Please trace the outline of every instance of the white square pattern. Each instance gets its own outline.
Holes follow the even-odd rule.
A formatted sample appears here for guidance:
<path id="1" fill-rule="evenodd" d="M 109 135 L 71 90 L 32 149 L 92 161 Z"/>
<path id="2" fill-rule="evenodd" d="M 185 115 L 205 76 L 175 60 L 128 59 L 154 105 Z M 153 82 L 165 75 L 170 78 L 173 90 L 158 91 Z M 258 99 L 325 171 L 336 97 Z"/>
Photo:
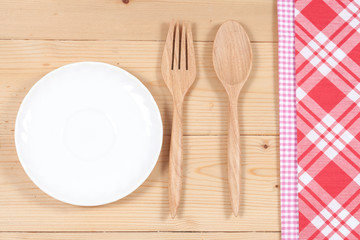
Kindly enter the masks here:
<path id="1" fill-rule="evenodd" d="M 360 187 L 360 174 L 359 174 L 354 178 L 354 182 L 356 182 Z"/>
<path id="2" fill-rule="evenodd" d="M 337 156 L 339 152 L 343 150 L 345 147 L 354 137 L 351 133 L 345 130 L 343 126 L 336 122 L 336 120 L 328 114 L 322 119 L 322 121 L 315 126 L 315 128 L 310 131 L 306 136 L 310 141 L 316 145 L 318 149 L 324 151 L 325 155 L 329 157 L 332 160 Z"/>
<path id="3" fill-rule="evenodd" d="M 299 179 L 304 185 L 308 185 L 312 180 L 313 179 L 308 173 L 304 172 L 299 178 Z"/>
<path id="4" fill-rule="evenodd" d="M 325 223 L 320 216 L 316 216 L 311 222 L 316 228 L 320 229 L 324 224 Z"/>
<path id="5" fill-rule="evenodd" d="M 353 102 L 358 103 L 356 104 L 360 107 L 360 82 L 358 85 L 347 94 L 347 97 L 353 101 Z"/>
<path id="6" fill-rule="evenodd" d="M 341 206 L 335 199 L 331 201 L 328 206 L 332 212 L 335 212 L 340 209 Z"/>
<path id="7" fill-rule="evenodd" d="M 343 239 L 349 235 L 351 231 L 355 229 L 360 223 L 357 219 L 350 215 L 350 213 L 345 209 L 341 210 L 341 206 L 336 200 L 332 200 L 327 207 L 322 210 L 319 215 L 314 218 L 311 222 L 317 229 L 319 229 L 324 236 L 329 236 L 329 239 Z M 340 224 L 341 221 L 344 221 L 342 226 L 338 229 L 339 234 L 334 231 L 337 231 L 336 227 Z M 330 221 L 330 224 L 326 224 L 327 221 Z"/>
<path id="8" fill-rule="evenodd" d="M 329 38 L 321 32 L 315 36 L 314 40 L 310 41 L 308 45 L 303 48 L 300 53 L 304 58 L 308 59 L 313 66 L 317 67 L 318 71 L 322 73 L 325 76 L 342 60 L 345 58 L 346 54 L 339 48 L 334 49 L 336 46 Z M 343 18 L 350 18 L 352 14 L 343 11 Z M 356 22 L 353 23 L 356 24 Z"/>
<path id="9" fill-rule="evenodd" d="M 360 32 L 360 28 L 358 27 L 360 23 L 359 12 L 359 3 L 358 1 L 354 1 L 356 2 L 358 6 L 354 5 L 356 4 L 351 3 L 342 11 L 341 11 L 339 15 L 344 21 L 349 22 L 349 25 L 355 29 L 359 32 Z"/>
<path id="10" fill-rule="evenodd" d="M 339 225 L 340 223 L 335 217 L 331 222 L 331 224 L 335 227 Z"/>
<path id="11" fill-rule="evenodd" d="M 321 214 L 324 218 L 325 217 L 326 220 L 329 220 L 332 215 L 325 207 L 321 212 Z"/>
<path id="12" fill-rule="evenodd" d="M 332 228 L 329 226 L 327 226 L 321 231 L 324 236 L 327 236 L 332 232 Z"/>
<path id="13" fill-rule="evenodd" d="M 335 233 L 335 234 L 328 239 L 333 240 L 343 240 L 343 238 L 339 236 L 339 235 Z"/>
<path id="14" fill-rule="evenodd" d="M 338 230 L 345 236 L 346 236 L 351 232 L 344 226 L 343 226 Z M 340 237 L 339 239 L 341 239 Z"/>
<path id="15" fill-rule="evenodd" d="M 306 95 L 306 92 L 304 91 L 299 87 L 297 87 L 296 92 L 296 96 L 298 100 L 302 100 Z"/>

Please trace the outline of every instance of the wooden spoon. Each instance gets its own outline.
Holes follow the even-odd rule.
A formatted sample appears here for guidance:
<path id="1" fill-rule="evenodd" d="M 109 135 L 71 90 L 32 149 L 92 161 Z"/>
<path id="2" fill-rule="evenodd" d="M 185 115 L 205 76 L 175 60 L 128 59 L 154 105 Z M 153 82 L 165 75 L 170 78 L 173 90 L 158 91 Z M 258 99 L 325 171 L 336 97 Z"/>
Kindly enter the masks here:
<path id="1" fill-rule="evenodd" d="M 216 73 L 219 79 L 222 83 L 227 93 L 229 100 L 228 145 L 228 178 L 230 191 L 231 203 L 234 215 L 237 216 L 239 212 L 240 204 L 240 181 L 241 175 L 240 152 L 240 138 L 238 118 L 238 99 L 242 88 L 248 78 L 252 65 L 252 51 L 250 42 L 248 36 L 242 26 L 237 21 L 226 21 L 219 29 L 215 38 L 213 50 L 213 62 Z"/>

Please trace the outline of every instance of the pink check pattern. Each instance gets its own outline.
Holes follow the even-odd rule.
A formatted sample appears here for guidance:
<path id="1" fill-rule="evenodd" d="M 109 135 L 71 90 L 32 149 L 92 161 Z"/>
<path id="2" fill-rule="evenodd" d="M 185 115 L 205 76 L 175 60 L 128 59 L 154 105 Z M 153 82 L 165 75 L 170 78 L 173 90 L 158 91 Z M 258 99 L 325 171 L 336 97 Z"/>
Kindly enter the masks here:
<path id="1" fill-rule="evenodd" d="M 279 80 L 279 95 L 280 139 L 280 175 L 281 207 L 281 225 L 282 239 L 287 240 L 298 239 L 298 216 L 297 175 L 297 160 L 296 156 L 297 152 L 296 129 L 296 107 L 295 84 L 295 77 L 294 24 L 294 0 L 278 0 L 278 31 L 279 41 L 278 48 Z"/>
<path id="2" fill-rule="evenodd" d="M 296 70 L 298 165 L 299 239 L 360 239 L 360 93 L 360 0 L 295 0 L 295 48 Z"/>

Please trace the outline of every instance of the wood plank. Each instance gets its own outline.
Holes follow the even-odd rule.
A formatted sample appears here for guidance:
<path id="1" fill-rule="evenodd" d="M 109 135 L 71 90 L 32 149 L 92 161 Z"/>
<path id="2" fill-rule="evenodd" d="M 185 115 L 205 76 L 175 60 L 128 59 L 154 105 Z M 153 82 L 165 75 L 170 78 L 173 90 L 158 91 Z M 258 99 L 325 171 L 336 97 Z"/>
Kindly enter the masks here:
<path id="1" fill-rule="evenodd" d="M 78 61 L 101 61 L 120 66 L 135 75 L 147 86 L 159 105 L 163 118 L 165 134 L 170 135 L 172 109 L 171 98 L 162 78 L 160 68 L 160 60 L 164 42 L 140 41 L 60 41 L 22 40 L 2 40 L 0 46 L 0 113 L 1 135 L 9 135 L 13 134 L 16 115 L 19 106 L 23 98 L 34 83 L 50 71 L 65 64 Z M 253 43 L 254 52 L 253 71 L 241 94 L 239 106 L 240 124 L 241 133 L 249 135 L 274 135 L 278 134 L 277 114 L 278 98 L 276 59 L 277 45 L 270 43 Z M 197 42 L 195 46 L 197 55 L 198 77 L 185 100 L 184 115 L 184 135 L 225 135 L 227 130 L 226 124 L 228 103 L 226 95 L 222 86 L 215 75 L 212 64 L 212 42 Z"/>
<path id="2" fill-rule="evenodd" d="M 185 239 L 190 240 L 196 240 L 200 239 L 205 240 L 237 240 L 241 239 L 246 240 L 276 240 L 280 239 L 280 232 L 261 232 L 243 233 L 239 232 L 235 233 L 228 233 L 224 232 L 218 233 L 210 233 L 208 232 L 204 233 L 200 232 L 196 233 L 180 232 L 150 232 L 141 233 L 143 232 L 133 233 L 120 232 L 88 233 L 84 233 L 80 232 L 74 233 L 46 233 L 17 233 L 10 232 L 2 233 L 0 231 L 0 238 L 4 240 L 15 240 L 19 239 L 36 240 L 88 240 L 116 240 L 120 239 L 137 240 L 181 240 Z"/>
<path id="3" fill-rule="evenodd" d="M 233 216 L 230 204 L 227 184 L 226 151 L 226 136 L 187 136 L 184 140 L 184 187 L 182 203 L 177 218 L 173 220 L 169 215 L 167 192 L 167 178 L 169 142 L 169 137 L 165 138 L 162 152 L 158 164 L 146 182 L 137 190 L 127 197 L 114 203 L 97 207 L 77 207 L 62 203 L 46 195 L 31 182 L 24 172 L 17 158 L 14 143 L 12 136 L 0 136 L 0 231 L 276 231 L 280 231 L 279 206 L 278 138 L 271 136 L 242 136 L 242 176 L 243 190 L 240 215 L 237 219 Z"/>
<path id="4" fill-rule="evenodd" d="M 0 5 L 0 22 L 1 26 L 0 39 L 72 39 L 131 40 L 164 40 L 169 23 L 172 19 L 187 20 L 194 23 L 194 39 L 202 41 L 212 41 L 219 25 L 229 19 L 237 20 L 243 24 L 248 32 L 252 41 L 277 41 L 276 32 L 276 0 L 225 0 L 221 1 L 203 0 L 130 0 L 130 4 L 123 4 L 121 0 L 85 0 L 79 1 L 65 0 L 59 1 L 37 0 L 33 1 L 19 0 L 1 0 Z"/>
<path id="5" fill-rule="evenodd" d="M 278 147 L 278 138 L 270 135 L 278 135 L 277 118 L 277 45 L 276 0 L 224 0 L 220 1 L 204 0 L 130 0 L 130 4 L 123 4 L 121 0 L 73 0 L 51 1 L 46 0 L 24 1 L 1 0 L 0 8 L 0 134 L 0 239 L 79 239 L 280 239 Z M 113 204 L 93 208 L 69 206 L 52 199 L 38 189 L 27 177 L 18 161 L 15 151 L 13 136 L 16 113 L 22 99 L 33 84 L 49 71 L 65 64 L 77 61 L 101 61 L 122 67 L 138 77 L 150 90 L 159 105 L 163 118 L 165 134 L 169 136 L 172 110 L 171 100 L 160 75 L 160 58 L 169 22 L 174 18 L 193 22 L 198 64 L 198 78 L 185 103 L 185 173 L 186 179 L 183 200 L 178 218 L 173 220 L 168 216 L 167 189 L 167 166 L 169 137 L 165 137 L 164 146 L 159 162 L 148 180 L 133 194 Z M 214 73 L 211 60 L 212 41 L 219 25 L 227 19 L 238 20 L 244 25 L 254 43 L 254 70 L 241 98 L 239 107 L 243 150 L 243 210 L 239 218 L 234 218 L 231 213 L 226 178 L 226 122 L 227 100 L 223 90 Z M 61 39 L 67 41 L 52 41 Z"/>

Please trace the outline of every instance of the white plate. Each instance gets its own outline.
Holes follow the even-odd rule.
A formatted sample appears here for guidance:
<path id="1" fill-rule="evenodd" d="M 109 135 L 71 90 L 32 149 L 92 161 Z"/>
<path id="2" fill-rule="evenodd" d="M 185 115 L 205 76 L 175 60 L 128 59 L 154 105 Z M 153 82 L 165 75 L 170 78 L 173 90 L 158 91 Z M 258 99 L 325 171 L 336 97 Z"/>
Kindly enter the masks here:
<path id="1" fill-rule="evenodd" d="M 49 73 L 34 85 L 24 99 L 18 112 L 15 128 L 15 140 L 17 152 L 21 163 L 26 172 L 33 182 L 43 191 L 54 198 L 67 203 L 84 206 L 92 206 L 110 203 L 126 196 L 140 186 L 150 174 L 158 159 L 162 143 L 162 123 L 160 113 L 155 101 L 148 90 L 137 78 L 125 71 L 112 65 L 96 62 L 80 62 L 61 67 Z"/>

